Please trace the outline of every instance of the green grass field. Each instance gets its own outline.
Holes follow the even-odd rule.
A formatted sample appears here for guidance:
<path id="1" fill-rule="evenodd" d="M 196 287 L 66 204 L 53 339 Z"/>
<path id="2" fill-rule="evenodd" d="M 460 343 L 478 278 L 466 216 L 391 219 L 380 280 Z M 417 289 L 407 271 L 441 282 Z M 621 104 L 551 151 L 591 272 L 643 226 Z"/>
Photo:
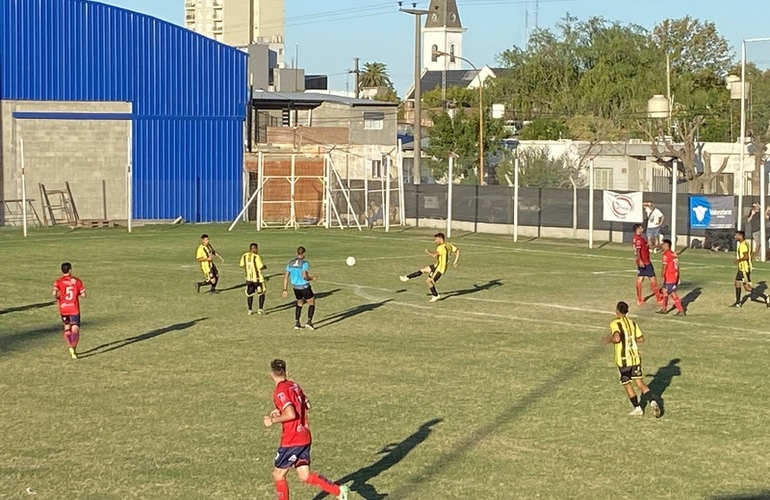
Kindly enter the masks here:
<path id="1" fill-rule="evenodd" d="M 118 230 L 36 230 L 24 241 L 18 231 L 0 230 L 5 263 L 0 310 L 0 419 L 0 498 L 30 498 L 28 487 L 41 499 L 197 499 L 274 498 L 271 470 L 280 430 L 263 428 L 262 416 L 271 410 L 272 385 L 267 376 L 270 360 L 281 356 L 312 402 L 313 468 L 334 480 L 344 479 L 363 499 L 503 499 L 770 498 L 770 398 L 766 385 L 770 353 L 770 312 L 757 302 L 732 311 L 733 255 L 688 251 L 681 254 L 683 294 L 693 298 L 687 318 L 659 317 L 653 303 L 631 309 L 647 336 L 642 353 L 647 382 L 665 399 L 665 417 L 632 418 L 613 364 L 611 346 L 601 345 L 617 300 L 634 301 L 634 266 L 630 248 L 613 245 L 589 252 L 583 243 L 540 241 L 513 244 L 508 238 L 468 234 L 452 239 L 462 250 L 461 263 L 438 283 L 446 299 L 431 305 L 422 279 L 403 284 L 397 277 L 430 262 L 422 251 L 432 244 L 432 231 L 411 229 L 391 233 L 317 230 L 256 232 L 244 226 L 229 234 L 223 225 L 138 228 L 132 236 Z M 69 360 L 49 289 L 63 260 L 70 260 L 90 291 L 83 303 L 82 359 Z M 312 272 L 319 274 L 316 331 L 293 331 L 292 301 L 280 299 L 280 273 L 299 243 L 307 247 Z M 269 270 L 267 317 L 247 316 L 238 257 L 257 239 Z M 192 284 L 200 278 L 193 252 L 203 231 L 228 262 L 220 266 L 222 294 L 197 295 Z M 321 498 L 291 475 L 292 499 Z M 754 281 L 770 280 L 770 267 L 759 264 Z M 348 254 L 359 259 L 355 268 L 344 265 Z"/>

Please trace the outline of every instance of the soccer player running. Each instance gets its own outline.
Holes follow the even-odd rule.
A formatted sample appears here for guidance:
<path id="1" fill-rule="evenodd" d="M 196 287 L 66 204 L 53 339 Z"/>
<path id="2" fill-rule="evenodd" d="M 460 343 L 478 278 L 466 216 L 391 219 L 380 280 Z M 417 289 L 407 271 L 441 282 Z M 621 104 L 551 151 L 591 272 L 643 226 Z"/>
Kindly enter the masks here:
<path id="1" fill-rule="evenodd" d="M 315 297 L 310 282 L 315 281 L 317 277 L 309 275 L 309 263 L 305 260 L 306 248 L 301 246 L 297 248 L 297 256 L 287 264 L 284 275 L 282 297 L 286 299 L 289 282 L 291 283 L 296 300 L 295 313 L 295 330 L 302 328 L 300 321 L 302 310 L 305 303 L 309 304 L 306 327 L 307 328 L 314 331 L 313 319 L 315 308 Z"/>
<path id="2" fill-rule="evenodd" d="M 637 323 L 627 317 L 629 305 L 621 300 L 616 307 L 616 319 L 611 322 L 610 326 L 611 334 L 604 339 L 604 343 L 613 343 L 615 362 L 619 371 L 621 383 L 633 407 L 632 412 L 628 415 L 635 416 L 642 416 L 644 412 L 634 389 L 631 385 L 632 379 L 640 391 L 642 399 L 647 398 L 656 418 L 659 418 L 662 414 L 660 407 L 650 389 L 644 382 L 638 345 L 644 342 L 643 334 Z"/>
<path id="3" fill-rule="evenodd" d="M 283 430 L 279 448 L 275 458 L 273 476 L 278 500 L 289 500 L 289 489 L 286 476 L 290 468 L 294 468 L 299 478 L 308 485 L 314 486 L 329 494 L 336 496 L 339 500 L 348 500 L 349 486 L 340 486 L 320 475 L 310 471 L 310 454 L 312 442 L 307 416 L 310 405 L 300 386 L 287 378 L 286 362 L 277 358 L 271 364 L 270 377 L 275 384 L 273 399 L 275 409 L 264 417 L 264 426 L 269 427 L 275 424 L 281 424 Z"/>
<path id="4" fill-rule="evenodd" d="M 82 281 L 78 278 L 72 275 L 72 265 L 68 262 L 61 264 L 61 271 L 63 275 L 57 279 L 53 286 L 52 293 L 53 297 L 58 301 L 58 306 L 60 314 L 64 327 L 64 337 L 68 345 L 69 353 L 72 359 L 77 359 L 77 348 L 80 336 L 80 314 L 79 299 L 86 296 L 86 289 Z"/>
<path id="5" fill-rule="evenodd" d="M 200 264 L 205 280 L 201 282 L 196 283 L 196 290 L 199 294 L 202 286 L 211 286 L 209 293 L 214 294 L 218 283 L 218 270 L 213 262 L 213 257 L 217 256 L 223 264 L 225 260 L 214 250 L 209 241 L 209 237 L 206 233 L 201 236 L 201 242 L 196 251 L 196 259 Z"/>
<path id="6" fill-rule="evenodd" d="M 668 299 L 671 298 L 677 310 L 676 316 L 687 315 L 676 290 L 680 281 L 678 256 L 672 249 L 672 242 L 668 239 L 664 239 L 662 243 L 663 254 L 662 257 L 662 265 L 663 291 L 662 308 L 656 313 L 661 314 L 667 314 L 668 310 Z"/>
<path id="7" fill-rule="evenodd" d="M 730 307 L 739 308 L 742 306 L 741 294 L 742 296 L 741 288 L 750 293 L 751 297 L 757 297 L 761 298 L 767 307 L 770 307 L 770 298 L 752 287 L 751 280 L 752 263 L 751 254 L 751 248 L 745 238 L 745 232 L 740 230 L 735 232 L 736 248 L 736 258 L 735 262 L 738 266 L 738 271 L 734 280 L 736 302 Z"/>
<path id="8" fill-rule="evenodd" d="M 255 294 L 259 295 L 258 310 L 258 315 L 264 315 L 264 308 L 266 287 L 262 271 L 267 268 L 263 263 L 258 251 L 258 243 L 251 243 L 248 251 L 242 255 L 239 263 L 240 267 L 244 268 L 246 283 L 246 291 L 248 310 L 249 315 L 253 314 L 253 303 Z"/>
<path id="9" fill-rule="evenodd" d="M 446 273 L 448 267 L 449 255 L 454 253 L 453 267 L 457 267 L 460 254 L 460 250 L 454 245 L 446 241 L 444 233 L 438 233 L 434 235 L 434 241 L 437 247 L 435 252 L 426 249 L 425 252 L 432 257 L 436 259 L 435 263 L 405 276 L 400 276 L 401 282 L 406 282 L 411 279 L 419 277 L 424 273 L 428 273 L 428 277 L 426 281 L 432 296 L 429 302 L 435 302 L 442 299 L 435 287 L 436 282 Z"/>
<path id="10" fill-rule="evenodd" d="M 635 254 L 637 269 L 636 291 L 637 297 L 637 305 L 641 305 L 645 304 L 642 292 L 643 279 L 648 278 L 650 282 L 650 286 L 658 302 L 662 302 L 662 296 L 659 290 L 654 269 L 650 257 L 650 247 L 647 240 L 642 236 L 644 232 L 644 228 L 642 224 L 634 224 L 633 229 L 635 234 L 632 243 Z"/>

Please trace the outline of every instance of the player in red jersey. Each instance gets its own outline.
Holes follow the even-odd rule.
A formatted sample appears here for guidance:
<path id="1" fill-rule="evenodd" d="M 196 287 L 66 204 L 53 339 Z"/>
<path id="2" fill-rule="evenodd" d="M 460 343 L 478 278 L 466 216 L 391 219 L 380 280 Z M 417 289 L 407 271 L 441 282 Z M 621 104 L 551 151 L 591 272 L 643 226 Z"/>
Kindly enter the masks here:
<path id="1" fill-rule="evenodd" d="M 310 452 L 312 440 L 306 414 L 311 406 L 299 385 L 287 379 L 286 362 L 277 358 L 271 364 L 270 377 L 276 385 L 273 397 L 275 408 L 270 414 L 264 417 L 264 425 L 268 427 L 280 423 L 283 429 L 280 445 L 275 459 L 273 476 L 278 500 L 289 500 L 289 489 L 286 476 L 290 468 L 295 468 L 298 476 L 303 482 L 319 488 L 329 494 L 334 495 L 340 500 L 348 500 L 349 487 L 337 485 L 321 475 L 310 472 Z"/>
<path id="2" fill-rule="evenodd" d="M 671 298 L 677 310 L 676 316 L 687 314 L 686 313 L 677 292 L 677 287 L 680 281 L 679 266 L 679 262 L 677 254 L 671 248 L 673 243 L 668 239 L 664 239 L 662 245 L 663 254 L 662 259 L 663 297 L 661 310 L 657 311 L 658 314 L 666 314 L 668 311 L 668 298 Z"/>
<path id="3" fill-rule="evenodd" d="M 645 277 L 649 278 L 651 288 L 658 302 L 662 302 L 662 296 L 658 288 L 655 272 L 650 257 L 650 248 L 646 239 L 642 236 L 644 229 L 642 224 L 636 224 L 633 226 L 634 232 L 633 243 L 637 267 L 636 294 L 637 292 L 637 305 L 644 305 L 644 299 L 642 295 L 642 284 Z"/>
<path id="4" fill-rule="evenodd" d="M 64 325 L 64 336 L 69 348 L 70 355 L 73 359 L 77 359 L 77 355 L 76 350 L 80 335 L 80 312 L 79 299 L 86 296 L 86 290 L 82 281 L 78 278 L 72 275 L 72 265 L 68 262 L 61 264 L 61 272 L 64 274 L 53 284 L 52 295 L 58 302 L 58 306 L 62 321 Z"/>

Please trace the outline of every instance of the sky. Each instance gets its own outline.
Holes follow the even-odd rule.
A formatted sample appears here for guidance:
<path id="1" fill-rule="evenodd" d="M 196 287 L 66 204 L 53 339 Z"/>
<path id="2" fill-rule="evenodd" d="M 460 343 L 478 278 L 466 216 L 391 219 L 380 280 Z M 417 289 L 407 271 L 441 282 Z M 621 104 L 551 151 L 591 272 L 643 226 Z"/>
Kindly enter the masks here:
<path id="1" fill-rule="evenodd" d="M 362 63 L 376 61 L 385 63 L 399 94 L 403 94 L 414 80 L 414 18 L 399 11 L 397 1 L 367 0 L 286 0 L 286 61 L 289 65 L 298 50 L 298 66 L 306 69 L 306 74 L 328 74 L 330 89 L 343 90 L 354 85 L 348 72 L 353 66 L 353 59 L 358 56 Z M 649 29 L 665 18 L 680 18 L 687 15 L 716 23 L 717 29 L 730 43 L 739 58 L 741 42 L 744 38 L 770 37 L 770 1 L 764 0 L 676 0 L 539 0 L 538 27 L 550 28 L 568 13 L 581 19 L 599 15 L 609 20 L 638 24 Z M 532 10 L 533 0 L 457 0 L 461 21 L 467 31 L 464 36 L 463 55 L 477 66 L 495 65 L 497 55 L 507 48 L 524 44 L 527 6 Z M 108 3 L 151 15 L 178 24 L 183 24 L 184 0 L 101 0 Z M 748 44 L 747 59 L 763 67 L 770 67 L 770 42 Z M 430 0 L 419 0 L 417 8 L 427 8 Z M 728 12 L 733 5 L 742 9 Z"/>

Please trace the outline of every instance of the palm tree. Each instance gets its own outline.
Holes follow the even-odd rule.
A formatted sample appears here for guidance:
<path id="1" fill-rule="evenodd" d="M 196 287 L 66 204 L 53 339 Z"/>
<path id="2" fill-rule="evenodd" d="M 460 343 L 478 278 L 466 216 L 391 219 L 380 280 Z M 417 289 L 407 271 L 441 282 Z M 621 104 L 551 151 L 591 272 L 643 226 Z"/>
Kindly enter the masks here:
<path id="1" fill-rule="evenodd" d="M 365 63 L 363 70 L 360 75 L 360 79 L 359 84 L 361 88 L 383 87 L 390 88 L 392 87 L 392 83 L 388 74 L 388 70 L 386 64 L 378 62 L 371 62 L 369 63 Z"/>

